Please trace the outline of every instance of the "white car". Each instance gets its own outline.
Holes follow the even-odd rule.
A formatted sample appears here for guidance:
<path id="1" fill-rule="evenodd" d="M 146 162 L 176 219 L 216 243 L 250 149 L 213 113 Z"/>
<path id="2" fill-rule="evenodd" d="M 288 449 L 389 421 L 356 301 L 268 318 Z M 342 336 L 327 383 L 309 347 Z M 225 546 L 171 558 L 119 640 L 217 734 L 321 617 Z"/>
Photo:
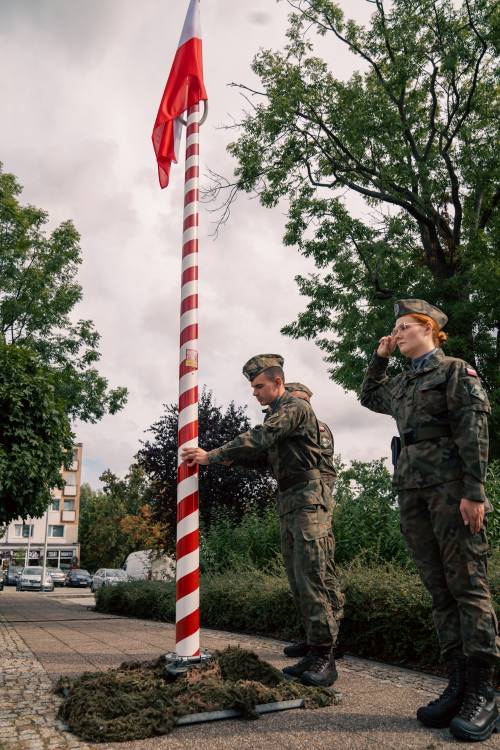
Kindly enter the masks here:
<path id="1" fill-rule="evenodd" d="M 129 581 L 131 580 L 128 574 L 123 569 L 100 569 L 93 575 L 91 589 L 94 592 L 102 586 L 110 586 Z"/>
<path id="2" fill-rule="evenodd" d="M 35 590 L 42 590 L 42 574 L 43 568 L 40 566 L 32 566 L 28 567 L 24 567 L 19 576 L 16 587 L 16 591 Z M 48 570 L 46 570 L 44 578 L 43 587 L 43 591 L 54 591 L 54 582 Z"/>

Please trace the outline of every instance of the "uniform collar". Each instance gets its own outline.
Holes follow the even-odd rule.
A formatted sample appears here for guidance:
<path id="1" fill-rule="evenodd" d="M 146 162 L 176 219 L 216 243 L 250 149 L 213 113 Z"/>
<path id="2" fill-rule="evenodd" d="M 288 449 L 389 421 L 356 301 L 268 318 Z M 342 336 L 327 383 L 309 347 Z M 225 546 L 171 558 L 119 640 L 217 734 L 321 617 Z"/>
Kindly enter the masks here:
<path id="1" fill-rule="evenodd" d="M 279 397 L 273 402 L 269 405 L 269 409 L 270 413 L 274 413 L 280 406 L 283 403 L 293 398 L 286 390 L 283 395 Z"/>
<path id="2" fill-rule="evenodd" d="M 437 348 L 433 353 L 429 355 L 424 367 L 418 370 L 412 370 L 410 367 L 406 372 L 407 376 L 411 377 L 411 378 L 419 376 L 424 373 L 426 373 L 438 367 L 442 362 L 445 356 L 444 352 L 441 348 Z"/>

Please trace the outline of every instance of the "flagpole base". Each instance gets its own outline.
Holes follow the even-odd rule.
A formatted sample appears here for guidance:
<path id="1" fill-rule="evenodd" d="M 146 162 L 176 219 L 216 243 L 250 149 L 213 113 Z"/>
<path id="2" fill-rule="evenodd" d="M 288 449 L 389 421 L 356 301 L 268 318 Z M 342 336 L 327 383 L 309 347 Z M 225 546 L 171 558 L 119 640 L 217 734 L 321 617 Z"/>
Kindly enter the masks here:
<path id="1" fill-rule="evenodd" d="M 187 657 L 180 656 L 173 652 L 167 653 L 165 656 L 165 670 L 168 675 L 175 678 L 184 675 L 192 668 L 210 661 L 213 657 L 209 651 L 202 650 L 199 655 Z"/>

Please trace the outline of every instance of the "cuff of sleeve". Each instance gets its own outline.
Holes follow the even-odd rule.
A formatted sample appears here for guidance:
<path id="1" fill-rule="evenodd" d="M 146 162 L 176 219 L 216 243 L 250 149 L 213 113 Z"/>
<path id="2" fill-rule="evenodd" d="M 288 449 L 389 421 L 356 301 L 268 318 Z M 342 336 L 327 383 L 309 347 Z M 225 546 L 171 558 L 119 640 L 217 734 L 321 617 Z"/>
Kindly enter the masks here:
<path id="1" fill-rule="evenodd" d="M 221 454 L 221 450 L 222 449 L 218 448 L 212 450 L 207 453 L 208 461 L 208 465 L 212 465 L 213 464 L 218 463 L 223 460 L 223 458 Z"/>
<path id="2" fill-rule="evenodd" d="M 370 369 L 376 369 L 377 371 L 384 372 L 387 367 L 389 362 L 389 358 L 383 357 L 379 355 L 374 350 L 370 363 Z"/>
<path id="3" fill-rule="evenodd" d="M 485 502 L 485 494 L 484 487 L 483 483 L 479 482 L 470 475 L 465 475 L 463 479 L 463 496 L 469 500 L 476 502 Z"/>

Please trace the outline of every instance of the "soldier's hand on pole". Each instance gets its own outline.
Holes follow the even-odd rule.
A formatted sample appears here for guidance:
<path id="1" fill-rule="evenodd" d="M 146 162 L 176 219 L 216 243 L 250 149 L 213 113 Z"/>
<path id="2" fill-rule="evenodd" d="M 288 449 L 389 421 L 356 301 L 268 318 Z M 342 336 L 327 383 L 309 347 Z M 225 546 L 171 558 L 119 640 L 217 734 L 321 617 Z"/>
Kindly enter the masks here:
<path id="1" fill-rule="evenodd" d="M 377 354 L 382 357 L 389 358 L 395 350 L 396 346 L 396 336 L 389 335 L 382 337 L 379 341 L 379 345 L 377 350 Z"/>
<path id="2" fill-rule="evenodd" d="M 462 497 L 460 504 L 460 512 L 465 525 L 470 527 L 471 534 L 479 533 L 483 525 L 484 517 L 484 503 L 472 501 Z"/>
<path id="3" fill-rule="evenodd" d="M 203 465 L 208 465 L 208 452 L 198 447 L 187 447 L 181 450 L 181 456 L 182 460 L 186 462 L 190 467 L 196 464 Z"/>

